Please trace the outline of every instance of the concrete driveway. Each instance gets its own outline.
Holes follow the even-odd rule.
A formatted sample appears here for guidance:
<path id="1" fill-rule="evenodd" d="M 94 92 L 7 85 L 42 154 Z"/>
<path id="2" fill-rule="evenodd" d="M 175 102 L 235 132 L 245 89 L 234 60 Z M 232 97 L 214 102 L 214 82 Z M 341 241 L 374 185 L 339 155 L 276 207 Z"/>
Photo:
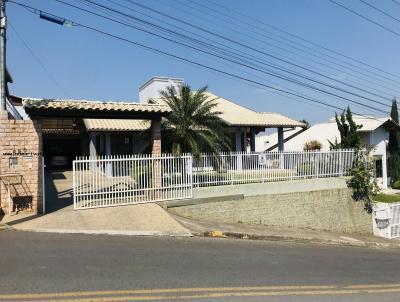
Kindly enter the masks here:
<path id="1" fill-rule="evenodd" d="M 72 193 L 72 171 L 53 171 L 46 173 L 46 215 L 31 219 L 18 223 L 8 223 L 14 228 L 18 230 L 24 230 L 44 232 L 107 234 L 136 235 L 159 235 L 182 236 L 191 236 L 190 232 L 179 223 L 163 209 L 155 203 L 142 204 L 83 210 L 73 210 Z M 17 219 L 18 215 L 14 217 Z"/>

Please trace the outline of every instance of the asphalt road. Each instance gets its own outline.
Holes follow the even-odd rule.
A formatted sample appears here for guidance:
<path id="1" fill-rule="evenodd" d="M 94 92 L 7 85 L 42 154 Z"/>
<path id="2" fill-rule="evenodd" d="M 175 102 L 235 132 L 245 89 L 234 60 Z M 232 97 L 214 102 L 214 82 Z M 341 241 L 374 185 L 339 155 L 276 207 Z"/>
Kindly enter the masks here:
<path id="1" fill-rule="evenodd" d="M 7 231 L 0 231 L 0 301 L 93 301 L 97 302 L 118 301 L 331 301 L 400 301 L 400 252 L 362 248 L 238 240 L 191 238 L 128 237 L 93 235 L 69 235 Z"/>

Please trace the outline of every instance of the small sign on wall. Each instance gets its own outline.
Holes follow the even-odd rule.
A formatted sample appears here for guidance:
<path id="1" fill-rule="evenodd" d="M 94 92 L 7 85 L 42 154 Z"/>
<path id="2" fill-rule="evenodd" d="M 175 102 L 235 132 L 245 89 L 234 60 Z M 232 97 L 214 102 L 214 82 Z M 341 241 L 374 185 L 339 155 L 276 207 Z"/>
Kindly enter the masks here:
<path id="1" fill-rule="evenodd" d="M 18 157 L 10 157 L 9 160 L 9 168 L 12 170 L 17 170 L 19 165 L 19 161 Z"/>
<path id="2" fill-rule="evenodd" d="M 32 162 L 32 156 L 26 156 L 23 158 L 25 163 L 27 164 L 25 165 L 29 168 L 27 169 L 32 169 L 33 165 L 32 164 L 33 160 Z"/>

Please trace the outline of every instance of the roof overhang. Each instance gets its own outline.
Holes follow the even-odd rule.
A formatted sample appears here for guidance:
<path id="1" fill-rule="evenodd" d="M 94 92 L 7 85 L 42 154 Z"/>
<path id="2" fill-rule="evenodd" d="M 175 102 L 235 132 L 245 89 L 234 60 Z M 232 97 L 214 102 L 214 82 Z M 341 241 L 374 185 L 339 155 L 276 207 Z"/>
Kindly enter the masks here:
<path id="1" fill-rule="evenodd" d="M 84 118 L 107 119 L 151 119 L 149 120 L 160 119 L 168 114 L 172 111 L 167 105 L 133 103 L 111 102 L 84 101 L 76 100 L 65 100 L 39 99 L 23 98 L 23 106 L 25 111 L 31 119 L 64 118 Z"/>
<path id="2" fill-rule="evenodd" d="M 144 131 L 150 129 L 151 124 L 150 120 L 128 119 L 130 120 L 122 119 L 88 119 L 84 118 L 83 121 L 87 131 L 92 132 L 125 132 Z"/>

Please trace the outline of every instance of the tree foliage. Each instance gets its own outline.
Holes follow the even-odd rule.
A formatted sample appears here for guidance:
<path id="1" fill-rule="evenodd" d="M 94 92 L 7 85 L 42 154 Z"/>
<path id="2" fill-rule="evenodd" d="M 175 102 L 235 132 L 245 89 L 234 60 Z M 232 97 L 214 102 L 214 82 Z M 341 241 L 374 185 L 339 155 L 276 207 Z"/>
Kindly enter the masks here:
<path id="1" fill-rule="evenodd" d="M 360 149 L 362 146 L 362 142 L 358 131 L 363 125 L 358 125 L 354 122 L 350 108 L 351 107 L 347 107 L 347 109 L 343 111 L 340 117 L 335 113 L 335 118 L 336 122 L 340 135 L 340 142 L 338 142 L 336 138 L 334 142 L 329 141 L 331 149 Z"/>
<path id="2" fill-rule="evenodd" d="M 400 151 L 400 136 L 399 131 L 392 131 L 389 133 L 389 137 L 388 148 L 390 153 L 399 153 Z M 396 98 L 393 98 L 392 102 L 391 113 L 391 118 L 394 122 L 398 124 L 399 122 L 398 110 L 397 106 L 397 102 Z"/>
<path id="3" fill-rule="evenodd" d="M 349 172 L 351 177 L 347 181 L 347 186 L 352 189 L 353 193 L 352 197 L 356 201 L 363 201 L 365 206 L 364 207 L 367 212 L 370 213 L 372 212 L 372 196 L 376 195 L 379 191 L 379 188 L 374 178 L 374 165 L 372 161 L 368 156 L 370 150 L 367 151 L 363 150 L 355 150 L 355 158 L 352 167 Z"/>
<path id="4" fill-rule="evenodd" d="M 317 140 L 312 140 L 307 142 L 306 142 L 303 147 L 303 150 L 306 151 L 317 151 L 322 149 L 322 143 Z"/>
<path id="5" fill-rule="evenodd" d="M 310 128 L 310 124 L 307 120 L 303 119 L 299 121 L 303 123 L 304 123 L 305 127 L 303 128 L 308 129 Z"/>
<path id="6" fill-rule="evenodd" d="M 354 122 L 350 107 L 346 108 L 339 117 L 336 113 L 335 118 L 340 135 L 341 142 L 336 141 L 333 143 L 329 141 L 331 149 L 354 149 L 354 160 L 351 168 L 349 172 L 350 177 L 347 181 L 347 186 L 353 190 L 353 199 L 356 201 L 363 201 L 367 212 L 372 213 L 372 196 L 376 195 L 379 189 L 374 178 L 374 164 L 368 155 L 370 151 L 362 142 L 358 131 L 363 125 L 358 125 Z"/>
<path id="7" fill-rule="evenodd" d="M 400 133 L 397 129 L 389 131 L 389 136 L 388 149 L 389 151 L 388 168 L 389 176 L 390 174 L 392 185 L 395 181 L 400 180 Z M 392 101 L 391 114 L 391 118 L 395 123 L 399 124 L 399 118 L 398 114 L 397 101 L 394 97 Z"/>
<path id="8" fill-rule="evenodd" d="M 178 155 L 185 153 L 191 153 L 197 158 L 201 152 L 208 152 L 216 154 L 222 151 L 230 150 L 229 140 L 224 129 L 226 123 L 218 116 L 222 113 L 216 110 L 217 103 L 206 94 L 207 86 L 203 87 L 196 91 L 192 91 L 189 85 L 185 84 L 176 89 L 172 86 L 167 87 L 161 94 L 166 104 L 172 109 L 172 113 L 162 121 L 162 138 L 165 151 Z"/>

